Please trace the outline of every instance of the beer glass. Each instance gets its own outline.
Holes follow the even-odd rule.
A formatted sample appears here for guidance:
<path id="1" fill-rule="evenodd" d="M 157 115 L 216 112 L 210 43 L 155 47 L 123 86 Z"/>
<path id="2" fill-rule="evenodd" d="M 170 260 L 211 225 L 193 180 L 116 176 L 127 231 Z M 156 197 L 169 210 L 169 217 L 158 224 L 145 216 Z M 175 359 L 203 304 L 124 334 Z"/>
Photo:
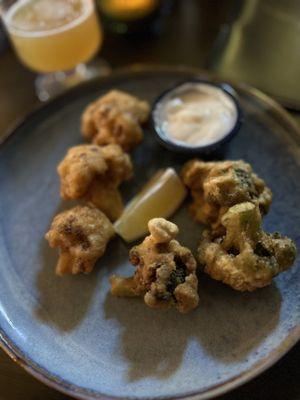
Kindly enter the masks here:
<path id="1" fill-rule="evenodd" d="M 0 1 L 3 21 L 15 51 L 23 64 L 34 71 L 40 74 L 36 81 L 36 89 L 39 99 L 45 100 L 66 88 L 99 73 L 101 69 L 103 73 L 108 72 L 108 66 L 105 62 L 100 63 L 100 69 L 88 67 L 85 63 L 92 59 L 102 45 L 103 35 L 101 26 L 95 8 L 93 0 L 28 0 Z"/>

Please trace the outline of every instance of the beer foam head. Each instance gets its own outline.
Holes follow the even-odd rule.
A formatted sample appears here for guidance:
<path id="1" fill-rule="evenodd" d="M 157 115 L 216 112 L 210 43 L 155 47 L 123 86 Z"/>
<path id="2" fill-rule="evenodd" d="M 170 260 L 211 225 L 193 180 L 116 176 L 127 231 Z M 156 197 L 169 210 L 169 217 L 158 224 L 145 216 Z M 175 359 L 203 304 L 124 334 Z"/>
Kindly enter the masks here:
<path id="1" fill-rule="evenodd" d="M 73 28 L 83 22 L 93 11 L 93 4 L 92 0 L 20 0 L 11 7 L 5 17 L 5 22 L 9 32 L 21 36 L 28 36 L 33 37 L 46 36 L 60 33 Z"/>

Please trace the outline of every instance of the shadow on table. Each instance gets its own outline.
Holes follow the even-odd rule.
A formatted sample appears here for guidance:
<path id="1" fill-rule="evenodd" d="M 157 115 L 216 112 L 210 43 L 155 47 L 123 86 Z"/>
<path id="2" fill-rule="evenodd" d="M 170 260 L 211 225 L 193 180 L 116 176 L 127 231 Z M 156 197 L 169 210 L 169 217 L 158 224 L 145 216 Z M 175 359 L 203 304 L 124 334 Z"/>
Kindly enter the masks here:
<path id="1" fill-rule="evenodd" d="M 39 294 L 39 303 L 38 307 L 35 311 L 38 318 L 45 323 L 54 324 L 60 331 L 72 331 L 82 320 L 87 312 L 97 284 L 97 277 L 99 273 L 99 269 L 96 265 L 92 273 L 84 276 L 81 275 L 60 277 L 55 275 L 55 268 L 58 258 L 58 249 L 51 249 L 46 241 L 43 237 L 40 247 L 41 257 L 43 264 L 36 277 L 36 284 Z M 71 203 L 61 203 L 55 213 L 55 215 L 75 205 Z"/>
<path id="2" fill-rule="evenodd" d="M 39 293 L 39 303 L 38 307 L 35 311 L 38 318 L 46 323 L 53 324 L 62 331 L 70 331 L 78 325 L 85 315 L 89 306 L 97 281 L 95 275 L 96 271 L 87 276 L 70 276 L 60 277 L 56 276 L 54 271 L 58 256 L 57 249 L 50 249 L 45 239 L 41 244 L 41 251 L 43 255 L 44 263 L 43 267 L 38 273 L 36 283 Z"/>
<path id="3" fill-rule="evenodd" d="M 121 356 L 128 361 L 128 380 L 135 381 L 150 376 L 160 379 L 164 379 L 172 375 L 179 367 L 188 344 L 192 340 L 198 341 L 205 355 L 219 360 L 223 363 L 233 363 L 243 360 L 249 356 L 251 351 L 272 332 L 278 322 L 282 296 L 274 284 L 266 288 L 253 293 L 239 293 L 226 286 L 211 280 L 205 276 L 200 276 L 200 303 L 198 309 L 187 315 L 180 315 L 176 310 L 160 311 L 150 309 L 144 305 L 141 299 L 115 299 L 109 293 L 104 306 L 107 319 L 117 319 L 121 326 Z"/>

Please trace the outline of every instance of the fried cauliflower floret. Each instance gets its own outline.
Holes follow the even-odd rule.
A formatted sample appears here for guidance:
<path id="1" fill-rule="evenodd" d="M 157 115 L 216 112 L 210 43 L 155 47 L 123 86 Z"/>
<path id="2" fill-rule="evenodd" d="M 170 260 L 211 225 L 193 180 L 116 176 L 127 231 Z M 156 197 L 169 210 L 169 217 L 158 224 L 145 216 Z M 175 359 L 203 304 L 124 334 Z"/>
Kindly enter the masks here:
<path id="1" fill-rule="evenodd" d="M 88 273 L 91 272 L 97 260 L 104 254 L 108 242 L 114 235 L 114 229 L 108 218 L 98 209 L 85 206 L 77 206 L 55 216 L 50 228 L 45 237 L 51 247 L 56 247 L 60 248 L 60 253 L 58 262 L 56 268 L 56 274 L 61 276 L 68 274 Z"/>
<path id="2" fill-rule="evenodd" d="M 93 119 L 95 126 L 96 132 L 92 139 L 92 142 L 99 145 L 104 145 L 112 143 L 118 144 L 127 152 L 131 150 L 142 141 L 143 135 L 141 127 L 131 115 L 105 105 L 96 109 L 93 114 Z"/>
<path id="3" fill-rule="evenodd" d="M 94 143 L 100 145 L 104 145 L 113 143 L 118 144 L 122 147 L 124 151 L 130 151 L 142 140 L 143 136 L 141 126 L 148 118 L 150 110 L 148 103 L 140 100 L 136 97 L 118 90 L 113 90 L 108 93 L 89 105 L 85 110 L 82 116 L 81 127 L 83 136 Z"/>
<path id="4" fill-rule="evenodd" d="M 129 155 L 123 152 L 120 146 L 111 144 L 106 146 L 101 147 L 96 145 L 81 145 L 70 148 L 65 157 L 58 166 L 58 171 L 61 181 L 61 197 L 66 200 L 71 199 L 83 199 L 89 202 L 101 210 L 112 220 L 118 219 L 123 209 L 123 203 L 118 188 L 122 182 L 131 178 L 133 168 Z"/>
<path id="5" fill-rule="evenodd" d="M 129 278 L 125 278 L 113 275 L 110 280 L 111 284 L 111 291 L 113 295 L 130 297 L 135 296 L 143 296 L 145 302 L 149 307 L 166 309 L 174 305 L 180 313 L 186 313 L 197 307 L 199 300 L 198 291 L 197 293 L 198 282 L 196 274 L 196 261 L 189 249 L 182 246 L 174 239 L 178 233 L 178 227 L 174 224 L 162 218 L 155 218 L 149 221 L 148 226 L 150 233 L 141 244 L 133 247 L 130 251 L 130 261 L 137 268 L 134 276 Z"/>
<path id="6" fill-rule="evenodd" d="M 102 211 L 111 221 L 115 221 L 119 218 L 123 211 L 124 207 L 122 197 L 118 188 L 113 184 L 106 180 L 99 179 L 95 179 L 90 186 L 89 189 L 84 198 L 88 203 L 96 207 Z"/>
<path id="7" fill-rule="evenodd" d="M 213 229 L 219 229 L 221 225 L 221 218 L 227 211 L 229 207 L 239 203 L 248 201 L 258 205 L 260 210 L 263 215 L 267 213 L 272 200 L 272 193 L 263 180 L 258 177 L 253 171 L 250 165 L 241 160 L 237 161 L 205 162 L 198 160 L 191 160 L 185 164 L 182 170 L 182 177 L 185 184 L 190 188 L 193 199 L 190 209 L 195 218 L 200 222 L 212 226 Z"/>
<path id="8" fill-rule="evenodd" d="M 221 220 L 222 224 L 225 229 L 225 236 L 216 236 L 213 232 L 205 231 L 198 249 L 198 260 L 203 267 L 205 272 L 214 279 L 221 281 L 236 290 L 243 291 L 251 291 L 269 285 L 275 276 L 291 267 L 296 257 L 296 246 L 292 240 L 277 233 L 271 234 L 265 233 L 261 227 L 261 215 L 258 205 L 248 202 L 244 202 L 231 207 L 223 216 Z"/>

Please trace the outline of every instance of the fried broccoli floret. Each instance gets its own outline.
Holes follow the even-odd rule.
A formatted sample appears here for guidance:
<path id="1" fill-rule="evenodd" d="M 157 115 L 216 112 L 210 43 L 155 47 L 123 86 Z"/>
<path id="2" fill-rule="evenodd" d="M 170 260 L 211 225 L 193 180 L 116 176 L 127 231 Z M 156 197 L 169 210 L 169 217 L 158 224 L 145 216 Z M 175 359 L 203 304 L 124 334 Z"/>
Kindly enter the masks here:
<path id="1" fill-rule="evenodd" d="M 221 218 L 227 211 L 229 207 L 239 203 L 248 201 L 259 206 L 260 211 L 263 215 L 267 213 L 272 200 L 272 193 L 263 180 L 258 177 L 253 171 L 250 165 L 241 160 L 237 161 L 205 162 L 198 160 L 191 160 L 185 164 L 182 170 L 182 177 L 186 186 L 190 188 L 193 199 L 190 209 L 195 219 L 202 223 L 209 225 L 215 230 L 222 229 Z"/>
<path id="2" fill-rule="evenodd" d="M 84 199 L 101 210 L 113 221 L 117 219 L 121 214 L 123 210 L 123 202 L 118 188 L 122 182 L 132 177 L 133 169 L 130 156 L 124 152 L 120 146 L 112 144 L 107 146 L 87 145 L 79 145 L 70 148 L 58 167 L 58 171 L 61 182 L 61 195 L 63 199 Z"/>
<path id="3" fill-rule="evenodd" d="M 198 282 L 196 274 L 196 261 L 189 249 L 182 246 L 174 239 L 178 233 L 178 227 L 174 224 L 162 218 L 153 218 L 148 224 L 150 235 L 144 239 L 142 243 L 132 248 L 130 252 L 130 261 L 136 268 L 135 276 L 128 278 L 123 278 L 115 275 L 110 278 L 112 295 L 129 297 L 136 296 L 143 296 L 146 304 L 153 308 L 161 308 L 165 309 L 174 306 L 182 313 L 186 313 L 197 307 L 199 300 L 198 291 L 197 293 Z"/>
<path id="4" fill-rule="evenodd" d="M 108 218 L 98 209 L 84 206 L 77 206 L 55 216 L 50 229 L 45 237 L 48 241 L 51 247 L 58 247 L 60 251 L 59 259 L 56 268 L 56 274 L 60 275 L 84 273 L 86 274 L 91 272 L 97 260 L 104 254 L 108 242 L 114 235 L 114 229 Z"/>
<path id="5" fill-rule="evenodd" d="M 147 102 L 141 100 L 136 97 L 124 92 L 117 90 L 112 90 L 89 105 L 85 110 L 82 116 L 81 128 L 83 136 L 98 145 L 117 144 L 121 146 L 124 151 L 130 151 L 142 140 L 143 136 L 141 124 L 145 122 L 149 115 L 149 106 Z"/>
<path id="6" fill-rule="evenodd" d="M 251 291 L 269 285 L 275 276 L 291 267 L 296 257 L 296 246 L 292 240 L 277 233 L 269 234 L 263 231 L 261 227 L 261 215 L 258 205 L 248 202 L 244 202 L 231 207 L 222 217 L 221 222 L 225 232 L 224 236 L 219 236 L 211 231 L 204 231 L 198 250 L 198 259 L 205 272 L 213 278 L 231 286 L 233 289 L 241 291 Z"/>

